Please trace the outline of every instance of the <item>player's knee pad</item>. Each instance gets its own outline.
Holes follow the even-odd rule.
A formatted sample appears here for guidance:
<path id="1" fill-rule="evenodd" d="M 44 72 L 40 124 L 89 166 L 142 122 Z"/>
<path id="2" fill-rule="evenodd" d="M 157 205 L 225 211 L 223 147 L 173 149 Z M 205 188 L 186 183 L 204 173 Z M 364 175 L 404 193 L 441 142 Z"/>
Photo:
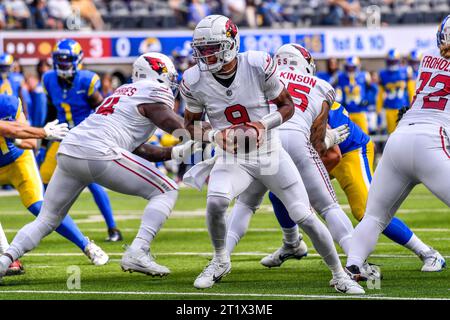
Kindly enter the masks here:
<path id="1" fill-rule="evenodd" d="M 373 215 L 367 214 L 362 218 L 365 220 L 370 220 L 376 226 L 379 231 L 379 233 L 383 232 L 386 228 L 388 224 L 388 222 L 381 219 Z"/>
<path id="2" fill-rule="evenodd" d="M 311 215 L 313 214 L 311 208 L 307 206 L 300 201 L 293 201 L 295 202 L 289 204 L 286 208 L 289 214 L 289 216 L 294 222 L 298 224 L 305 220 L 306 219 Z"/>
<path id="3" fill-rule="evenodd" d="M 177 190 L 173 190 L 151 197 L 151 198 L 148 205 L 149 206 L 160 212 L 165 214 L 168 217 L 172 211 L 177 199 L 178 195 L 178 191 Z"/>
<path id="4" fill-rule="evenodd" d="M 218 196 L 208 196 L 207 201 L 207 214 L 215 216 L 220 215 L 224 215 L 231 201 L 227 198 Z"/>
<path id="5" fill-rule="evenodd" d="M 318 211 L 318 212 L 322 218 L 326 220 L 326 219 L 329 214 L 333 214 L 335 212 L 340 211 L 342 210 L 339 205 L 338 203 L 334 203 L 329 206 Z"/>

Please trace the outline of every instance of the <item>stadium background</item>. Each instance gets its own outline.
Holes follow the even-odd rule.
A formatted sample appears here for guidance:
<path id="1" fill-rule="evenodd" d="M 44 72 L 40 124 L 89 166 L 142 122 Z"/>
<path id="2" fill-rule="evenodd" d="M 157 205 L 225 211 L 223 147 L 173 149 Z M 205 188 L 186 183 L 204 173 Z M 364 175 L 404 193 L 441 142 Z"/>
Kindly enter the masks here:
<path id="1" fill-rule="evenodd" d="M 130 76 L 132 61 L 143 52 L 159 51 L 169 55 L 188 49 L 194 25 L 207 14 L 220 13 L 231 16 L 241 30 L 241 50 L 263 50 L 272 53 L 284 43 L 297 42 L 309 49 L 316 60 L 318 71 L 324 71 L 327 59 L 337 57 L 342 68 L 344 59 L 352 55 L 361 57 L 363 70 L 376 72 L 385 66 L 384 58 L 389 49 L 397 48 L 404 58 L 414 49 L 425 51 L 436 46 L 435 34 L 439 21 L 450 12 L 450 0 L 378 0 L 374 1 L 352 0 L 285 0 L 161 1 L 157 0 L 135 1 L 74 1 L 60 0 L 38 1 L 9 0 L 0 2 L 0 52 L 12 54 L 25 79 L 24 86 L 32 91 L 37 79 L 36 66 L 39 61 L 49 59 L 53 46 L 58 39 L 71 37 L 80 42 L 84 51 L 84 68 L 98 72 L 100 76 L 113 75 L 115 87 Z M 66 293 L 67 266 L 75 263 L 83 268 L 83 288 L 92 292 L 75 298 L 99 298 L 99 291 L 117 291 L 105 298 L 134 298 L 124 291 L 142 292 L 150 290 L 161 291 L 153 298 L 193 298 L 192 281 L 203 266 L 210 247 L 204 223 L 204 208 L 205 194 L 190 190 L 183 190 L 177 205 L 176 212 L 155 242 L 155 250 L 162 262 L 172 267 L 173 275 L 164 280 L 130 281 L 130 275 L 119 272 L 116 264 L 122 253 L 121 244 L 104 243 L 104 225 L 90 197 L 84 193 L 71 213 L 79 225 L 109 253 L 113 261 L 100 272 L 85 261 L 70 244 L 55 235 L 48 237 L 38 249 L 23 260 L 28 271 L 22 279 L 7 279 L 15 286 L 2 288 L 0 299 L 63 298 L 56 295 Z M 215 290 L 221 298 L 257 298 L 247 293 L 273 298 L 277 288 L 284 288 L 285 299 L 314 298 L 332 298 L 324 284 L 329 280 L 327 274 L 317 275 L 316 270 L 325 268 L 313 251 L 300 270 L 296 261 L 290 261 L 283 270 L 266 273 L 256 261 L 279 245 L 280 235 L 269 203 L 265 200 L 265 206 L 253 221 L 248 236 L 234 257 L 233 274 Z M 422 276 L 417 270 L 420 262 L 406 255 L 404 249 L 393 245 L 383 237 L 374 259 L 390 277 L 382 284 L 384 297 L 448 298 L 448 273 Z M 410 224 L 413 229 L 448 257 L 448 209 L 423 188 L 418 188 L 402 208 L 398 215 Z M 112 203 L 127 242 L 135 236 L 144 202 L 111 192 Z M 0 199 L 0 212 L 9 240 L 13 237 L 19 228 L 34 218 L 26 214 L 16 195 Z M 337 189 L 339 200 L 348 213 L 349 207 L 341 190 Z M 301 289 L 292 280 L 292 276 L 303 280 Z M 152 297 L 152 292 L 145 292 L 143 298 Z"/>

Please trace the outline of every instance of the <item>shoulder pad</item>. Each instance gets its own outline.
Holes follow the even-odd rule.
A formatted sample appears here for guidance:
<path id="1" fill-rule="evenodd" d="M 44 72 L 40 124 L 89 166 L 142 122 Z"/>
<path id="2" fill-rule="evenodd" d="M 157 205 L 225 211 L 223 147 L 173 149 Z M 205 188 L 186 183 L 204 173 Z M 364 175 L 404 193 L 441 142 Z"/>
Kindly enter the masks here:
<path id="1" fill-rule="evenodd" d="M 186 70 L 183 74 L 182 80 L 185 84 L 189 88 L 194 85 L 200 80 L 200 75 L 201 77 L 200 71 L 197 65 L 195 65 Z"/>
<path id="2" fill-rule="evenodd" d="M 270 54 L 267 53 L 262 51 L 254 51 L 250 50 L 245 53 L 243 53 L 243 55 L 247 54 L 248 63 L 253 67 L 259 67 L 263 68 L 266 63 L 270 62 L 271 58 Z"/>

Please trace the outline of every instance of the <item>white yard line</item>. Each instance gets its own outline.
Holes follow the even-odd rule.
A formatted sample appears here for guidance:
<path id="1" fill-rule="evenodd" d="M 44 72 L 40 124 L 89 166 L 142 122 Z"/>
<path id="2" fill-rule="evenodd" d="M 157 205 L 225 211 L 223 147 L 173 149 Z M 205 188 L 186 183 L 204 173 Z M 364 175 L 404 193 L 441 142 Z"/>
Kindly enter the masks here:
<path id="1" fill-rule="evenodd" d="M 153 292 L 149 291 L 75 291 L 43 290 L 0 290 L 0 294 L 9 294 L 13 293 L 24 294 L 56 294 L 79 295 L 123 295 L 146 296 L 159 296 L 163 295 L 172 296 L 192 296 L 237 297 L 260 298 L 260 297 L 269 298 L 279 297 L 280 298 L 295 298 L 318 299 L 362 299 L 373 300 L 371 299 L 380 300 L 450 300 L 449 298 L 440 298 L 422 297 L 418 298 L 396 297 L 373 295 L 360 296 L 340 295 L 319 295 L 297 294 L 281 294 L 275 293 L 271 294 L 257 293 L 222 293 L 200 292 L 169 292 L 157 291 Z"/>
<path id="2" fill-rule="evenodd" d="M 211 256 L 213 252 L 154 252 L 155 256 Z M 27 253 L 25 257 L 50 257 L 48 256 L 57 257 L 64 257 L 81 256 L 85 255 L 82 253 Z M 372 254 L 371 257 L 376 258 L 417 258 L 417 256 L 413 255 Z M 232 254 L 232 256 L 264 256 L 270 253 L 266 252 L 237 252 Z M 114 252 L 112 253 L 108 253 L 109 256 L 122 256 L 124 252 Z M 308 253 L 308 258 L 312 257 L 317 258 L 321 258 L 319 254 L 315 253 Z M 339 254 L 340 257 L 347 257 L 343 254 Z M 450 258 L 450 256 L 446 255 L 445 254 L 444 258 Z"/>

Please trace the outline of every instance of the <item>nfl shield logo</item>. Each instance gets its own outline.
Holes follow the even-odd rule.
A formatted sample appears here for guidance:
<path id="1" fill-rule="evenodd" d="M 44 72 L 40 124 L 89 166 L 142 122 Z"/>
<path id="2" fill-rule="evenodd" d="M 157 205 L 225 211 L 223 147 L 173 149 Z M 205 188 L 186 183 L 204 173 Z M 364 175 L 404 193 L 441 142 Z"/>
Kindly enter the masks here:
<path id="1" fill-rule="evenodd" d="M 227 90 L 226 93 L 227 96 L 231 96 L 232 94 L 232 90 Z"/>

